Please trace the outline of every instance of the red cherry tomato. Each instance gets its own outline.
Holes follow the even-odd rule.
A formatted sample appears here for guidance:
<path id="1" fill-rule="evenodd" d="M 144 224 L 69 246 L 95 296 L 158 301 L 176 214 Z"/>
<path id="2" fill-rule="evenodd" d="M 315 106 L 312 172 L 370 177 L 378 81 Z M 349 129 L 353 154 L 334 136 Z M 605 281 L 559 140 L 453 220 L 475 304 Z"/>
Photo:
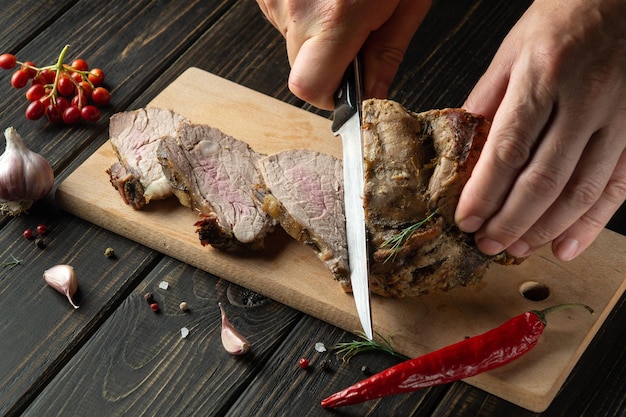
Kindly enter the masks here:
<path id="1" fill-rule="evenodd" d="M 30 103 L 27 108 L 25 112 L 27 119 L 32 120 L 37 120 L 41 118 L 45 113 L 46 107 L 41 101 L 37 100 Z"/>
<path id="2" fill-rule="evenodd" d="M 28 83 L 29 79 L 30 79 L 29 74 L 26 70 L 21 70 L 21 69 L 16 71 L 12 74 L 11 81 L 11 85 L 15 88 L 17 89 L 22 88 Z"/>
<path id="3" fill-rule="evenodd" d="M 74 83 L 69 77 L 65 76 L 61 76 L 59 79 L 57 86 L 57 90 L 61 95 L 65 96 L 69 96 L 73 94 L 75 90 L 75 86 Z"/>
<path id="4" fill-rule="evenodd" d="M 26 61 L 21 65 L 20 69 L 27 71 L 29 75 L 29 78 L 34 78 L 37 73 L 37 72 L 33 67 L 37 66 L 34 62 L 30 61 Z"/>
<path id="5" fill-rule="evenodd" d="M 101 114 L 99 109 L 96 107 L 92 105 L 85 105 L 81 110 L 81 118 L 88 122 L 93 123 L 97 122 L 100 118 Z"/>
<path id="6" fill-rule="evenodd" d="M 94 86 L 100 86 L 104 81 L 104 73 L 101 69 L 97 68 L 93 68 L 90 72 L 88 76 L 89 79 Z"/>
<path id="7" fill-rule="evenodd" d="M 92 99 L 95 104 L 105 106 L 109 103 L 110 99 L 110 94 L 108 90 L 106 88 L 102 87 L 97 87 L 92 91 L 91 95 Z"/>
<path id="8" fill-rule="evenodd" d="M 28 88 L 26 92 L 26 97 L 29 101 L 33 101 L 41 99 L 46 93 L 44 86 L 41 84 L 35 84 Z"/>
<path id="9" fill-rule="evenodd" d="M 71 68 L 81 71 L 87 71 L 89 67 L 87 62 L 83 59 L 79 59 L 81 58 L 74 60 L 71 64 Z"/>
<path id="10" fill-rule="evenodd" d="M 81 118 L 81 112 L 78 108 L 74 106 L 70 106 L 64 110 L 62 114 L 62 118 L 64 123 L 70 125 L 76 124 Z"/>
<path id="11" fill-rule="evenodd" d="M 45 113 L 48 119 L 51 123 L 58 123 L 62 122 L 62 114 L 59 108 L 53 104 L 49 104 L 46 108 Z"/>
<path id="12" fill-rule="evenodd" d="M 10 69 L 14 68 L 17 62 L 15 55 L 6 53 L 7 54 L 4 54 L 0 55 L 0 68 L 5 69 Z"/>

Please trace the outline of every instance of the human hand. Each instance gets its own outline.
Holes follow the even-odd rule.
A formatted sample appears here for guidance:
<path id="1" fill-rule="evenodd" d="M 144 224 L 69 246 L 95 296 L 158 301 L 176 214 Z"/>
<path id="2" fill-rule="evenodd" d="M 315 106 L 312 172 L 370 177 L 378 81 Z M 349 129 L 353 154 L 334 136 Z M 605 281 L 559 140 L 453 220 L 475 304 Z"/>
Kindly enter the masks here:
<path id="1" fill-rule="evenodd" d="M 536 0 L 504 40 L 488 69 L 472 91 L 464 106 L 467 110 L 484 115 L 493 121 L 487 142 L 473 173 L 462 193 L 456 212 L 457 223 L 462 231 L 473 232 L 479 249 L 488 254 L 495 254 L 505 249 L 513 256 L 524 257 L 552 241 L 552 251 L 559 260 L 571 260 L 590 245 L 626 198 L 626 14 L 626 3 L 622 0 Z"/>
<path id="2" fill-rule="evenodd" d="M 289 88 L 297 97 L 322 109 L 333 110 L 333 96 L 346 69 L 360 50 L 364 71 L 364 87 L 366 97 L 386 98 L 388 89 L 396 73 L 411 39 L 430 7 L 431 0 L 373 0 L 345 1 L 315 0 L 256 0 L 267 19 L 285 36 L 289 61 L 292 67 L 289 79 Z"/>

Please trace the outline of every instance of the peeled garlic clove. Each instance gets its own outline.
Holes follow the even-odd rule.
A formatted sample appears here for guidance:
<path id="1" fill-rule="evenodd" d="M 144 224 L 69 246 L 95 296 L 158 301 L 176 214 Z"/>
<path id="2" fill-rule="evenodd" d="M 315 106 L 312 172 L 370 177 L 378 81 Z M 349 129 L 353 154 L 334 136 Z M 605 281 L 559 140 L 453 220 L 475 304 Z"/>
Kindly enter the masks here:
<path id="1" fill-rule="evenodd" d="M 227 352 L 233 355 L 241 355 L 247 352 L 250 348 L 249 342 L 235 329 L 233 327 L 226 316 L 221 303 L 218 303 L 221 313 L 221 320 L 222 324 L 221 335 L 222 344 Z"/>
<path id="2" fill-rule="evenodd" d="M 52 189 L 54 181 L 54 173 L 49 163 L 42 156 L 26 147 L 21 137 L 13 127 L 8 127 L 4 133 L 6 140 L 6 149 L 0 157 L 0 214 L 18 215 L 27 210 L 37 200 L 45 196 Z"/>
<path id="3" fill-rule="evenodd" d="M 56 265 L 44 271 L 43 277 L 47 284 L 61 293 L 65 294 L 71 304 L 76 309 L 80 308 L 73 302 L 72 298 L 78 288 L 78 281 L 73 267 L 69 265 Z"/>

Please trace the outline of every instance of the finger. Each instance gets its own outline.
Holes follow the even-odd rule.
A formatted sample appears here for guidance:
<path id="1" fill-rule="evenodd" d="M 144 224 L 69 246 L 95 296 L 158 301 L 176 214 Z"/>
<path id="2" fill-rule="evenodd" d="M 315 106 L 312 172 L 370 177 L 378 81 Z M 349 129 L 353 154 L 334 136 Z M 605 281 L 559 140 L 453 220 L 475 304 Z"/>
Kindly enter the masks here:
<path id="1" fill-rule="evenodd" d="M 460 229 L 469 233 L 477 232 L 488 219 L 492 217 L 502 206 L 515 180 L 531 159 L 540 135 L 552 114 L 556 94 L 542 86 L 549 85 L 530 65 L 521 65 L 521 68 L 513 68 L 505 94 L 494 118 L 485 146 L 468 182 L 462 191 L 455 215 L 456 222 Z M 524 230 L 511 230 L 503 232 L 507 235 L 519 237 Z M 511 227 L 519 224 L 516 220 Z M 501 85 L 502 81 L 495 84 Z"/>
<path id="2" fill-rule="evenodd" d="M 510 73 L 511 63 L 508 56 L 502 56 L 498 54 L 486 71 L 481 77 L 472 90 L 462 107 L 469 112 L 481 115 L 493 122 L 496 111 L 503 99 L 507 89 Z"/>
<path id="3" fill-rule="evenodd" d="M 624 202 L 626 198 L 626 152 L 623 152 L 618 162 L 617 167 L 610 180 L 601 197 L 592 208 L 588 211 L 561 235 L 553 241 L 552 250 L 555 256 L 559 259 L 565 261 L 571 260 L 581 254 L 586 248 L 590 246 L 615 213 Z"/>
<path id="4" fill-rule="evenodd" d="M 421 1 L 408 0 L 399 2 L 398 6 L 391 17 L 381 26 L 371 33 L 361 51 L 364 65 L 364 89 L 367 97 L 382 98 L 387 98 L 388 90 L 392 83 L 412 38 L 427 14 L 431 4 L 431 0 Z"/>
<path id="5" fill-rule="evenodd" d="M 260 9 L 270 23 L 285 37 L 286 31 L 286 22 L 288 22 L 288 19 L 286 19 L 286 11 L 284 7 L 283 8 L 283 3 L 272 0 L 257 0 L 257 3 Z"/>
<path id="6" fill-rule="evenodd" d="M 517 241 L 508 247 L 507 251 L 513 256 L 522 257 L 528 256 L 541 247 L 550 242 L 560 235 L 595 204 L 601 197 L 615 169 L 621 152 L 615 152 L 619 145 L 613 138 L 616 134 L 608 129 L 604 129 L 592 135 L 572 175 L 563 191 L 554 203 L 528 231 Z"/>

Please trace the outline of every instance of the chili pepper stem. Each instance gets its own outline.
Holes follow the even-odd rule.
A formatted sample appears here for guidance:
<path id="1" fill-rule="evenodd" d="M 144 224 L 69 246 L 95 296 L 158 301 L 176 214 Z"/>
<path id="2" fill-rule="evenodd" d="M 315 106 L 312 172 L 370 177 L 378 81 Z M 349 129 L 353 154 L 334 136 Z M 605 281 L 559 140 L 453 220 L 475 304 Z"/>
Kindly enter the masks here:
<path id="1" fill-rule="evenodd" d="M 570 308 L 581 307 L 587 310 L 591 314 L 595 314 L 595 312 L 590 306 L 580 303 L 565 303 L 563 304 L 556 305 L 540 310 L 531 310 L 531 312 L 537 315 L 544 325 L 548 325 L 547 324 L 546 316 L 552 312 L 564 309 Z"/>

